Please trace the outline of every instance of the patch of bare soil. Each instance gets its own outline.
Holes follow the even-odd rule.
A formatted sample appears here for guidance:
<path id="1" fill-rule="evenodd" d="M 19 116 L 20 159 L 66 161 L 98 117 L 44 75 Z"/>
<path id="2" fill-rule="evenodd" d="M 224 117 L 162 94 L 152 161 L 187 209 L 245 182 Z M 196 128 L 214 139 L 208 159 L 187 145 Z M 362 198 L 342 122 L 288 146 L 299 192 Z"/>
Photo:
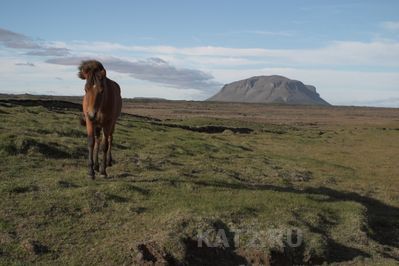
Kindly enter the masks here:
<path id="1" fill-rule="evenodd" d="M 138 265 L 148 266 L 153 265 L 179 265 L 174 259 L 172 256 L 165 252 L 165 250 L 159 246 L 156 242 L 152 241 L 153 242 L 142 243 L 138 245 L 137 245 L 135 254 L 136 253 L 137 254 L 135 258 L 134 259 L 134 263 Z"/>

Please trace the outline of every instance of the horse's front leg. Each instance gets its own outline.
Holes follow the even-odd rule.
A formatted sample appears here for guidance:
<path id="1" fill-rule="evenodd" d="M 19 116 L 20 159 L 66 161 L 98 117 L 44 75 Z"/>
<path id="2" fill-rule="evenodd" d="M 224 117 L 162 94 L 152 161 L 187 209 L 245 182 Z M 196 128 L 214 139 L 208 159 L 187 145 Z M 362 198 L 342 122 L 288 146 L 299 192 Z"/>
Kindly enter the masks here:
<path id="1" fill-rule="evenodd" d="M 89 150 L 88 159 L 88 177 L 92 178 L 93 179 L 95 178 L 95 174 L 93 166 L 94 166 L 93 159 L 94 140 L 94 134 L 90 134 L 92 135 L 88 135 L 88 152 Z"/>
<path id="2" fill-rule="evenodd" d="M 99 164 L 98 157 L 100 142 L 100 138 L 101 128 L 97 127 L 95 130 L 95 136 L 94 153 L 93 155 L 94 159 L 94 170 L 98 172 L 99 170 Z"/>
<path id="3" fill-rule="evenodd" d="M 91 177 L 89 178 L 93 179 L 95 178 L 95 174 L 93 166 L 94 164 L 93 159 L 94 139 L 94 126 L 92 122 L 86 117 L 86 125 L 88 144 L 88 177 Z"/>
<path id="4" fill-rule="evenodd" d="M 111 134 L 108 139 L 108 146 L 107 161 L 107 166 L 112 166 L 112 161 L 113 161 L 111 152 L 112 142 L 113 138 Z"/>
<path id="5" fill-rule="evenodd" d="M 103 130 L 103 135 L 102 139 L 101 148 L 103 152 L 103 157 L 100 168 L 100 176 L 106 178 L 107 176 L 106 170 L 107 164 L 107 156 L 109 145 L 109 138 L 110 136 L 109 129 L 105 128 Z"/>

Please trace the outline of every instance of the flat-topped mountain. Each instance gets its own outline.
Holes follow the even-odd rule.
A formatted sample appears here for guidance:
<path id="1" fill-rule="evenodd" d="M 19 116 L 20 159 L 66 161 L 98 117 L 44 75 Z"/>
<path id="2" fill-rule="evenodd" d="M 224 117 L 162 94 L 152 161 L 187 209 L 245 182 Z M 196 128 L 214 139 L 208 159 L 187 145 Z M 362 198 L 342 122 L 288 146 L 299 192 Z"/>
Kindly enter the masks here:
<path id="1" fill-rule="evenodd" d="M 235 102 L 266 103 L 281 103 L 292 104 L 315 105 L 329 105 L 329 103 L 322 99 L 316 91 L 315 87 L 310 85 L 306 85 L 299 81 L 289 79 L 285 77 L 276 75 L 270 76 L 257 76 L 227 84 L 215 95 L 208 99 L 208 101 Z"/>

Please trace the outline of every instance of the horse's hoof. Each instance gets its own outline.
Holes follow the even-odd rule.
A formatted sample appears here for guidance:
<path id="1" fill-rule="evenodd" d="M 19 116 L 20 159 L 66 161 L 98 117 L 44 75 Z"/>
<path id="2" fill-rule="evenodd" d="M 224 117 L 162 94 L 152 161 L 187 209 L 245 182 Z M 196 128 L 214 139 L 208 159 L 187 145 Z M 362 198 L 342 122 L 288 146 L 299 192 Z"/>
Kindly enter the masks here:
<path id="1" fill-rule="evenodd" d="M 95 180 L 95 175 L 88 174 L 87 177 L 88 179 Z"/>
<path id="2" fill-rule="evenodd" d="M 107 174 L 105 169 L 106 168 L 102 167 L 100 169 L 100 177 L 103 178 L 107 178 Z"/>
<path id="3" fill-rule="evenodd" d="M 113 166 L 111 165 L 115 164 L 115 160 L 111 157 L 108 157 L 107 160 L 107 166 Z"/>
<path id="4" fill-rule="evenodd" d="M 88 172 L 87 177 L 93 180 L 95 179 L 95 173 L 93 169 L 90 169 Z"/>

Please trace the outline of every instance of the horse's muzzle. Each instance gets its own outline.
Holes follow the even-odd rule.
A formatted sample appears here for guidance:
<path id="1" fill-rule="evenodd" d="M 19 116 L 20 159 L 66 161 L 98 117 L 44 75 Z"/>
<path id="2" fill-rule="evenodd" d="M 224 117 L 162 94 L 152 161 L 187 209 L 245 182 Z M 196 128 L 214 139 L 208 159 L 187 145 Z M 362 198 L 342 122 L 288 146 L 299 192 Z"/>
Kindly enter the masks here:
<path id="1" fill-rule="evenodd" d="M 96 112 L 88 112 L 87 115 L 88 113 L 88 117 L 90 121 L 94 121 L 96 117 Z"/>

